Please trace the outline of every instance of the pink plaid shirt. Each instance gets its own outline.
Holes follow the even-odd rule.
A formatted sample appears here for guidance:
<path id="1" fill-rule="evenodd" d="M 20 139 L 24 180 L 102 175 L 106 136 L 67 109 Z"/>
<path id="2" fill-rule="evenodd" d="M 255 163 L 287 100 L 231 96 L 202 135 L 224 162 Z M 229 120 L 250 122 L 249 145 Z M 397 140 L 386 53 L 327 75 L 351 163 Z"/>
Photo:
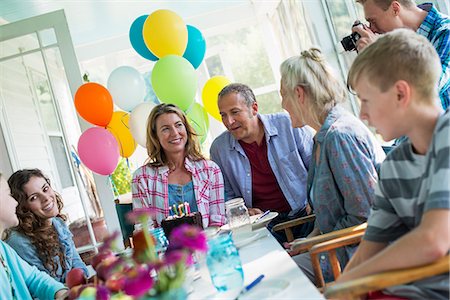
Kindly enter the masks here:
<path id="1" fill-rule="evenodd" d="M 193 161 L 187 158 L 185 160 L 185 167 L 192 175 L 195 197 L 198 209 L 202 216 L 204 227 L 213 226 L 220 226 L 225 224 L 224 193 L 224 188 L 223 177 L 220 169 L 213 161 L 207 160 Z M 169 216 L 168 193 L 168 181 L 169 169 L 167 166 L 159 167 L 152 167 L 148 165 L 143 165 L 133 173 L 132 188 L 133 208 L 146 207 L 154 207 L 156 210 L 156 223 L 160 224 L 163 219 Z"/>

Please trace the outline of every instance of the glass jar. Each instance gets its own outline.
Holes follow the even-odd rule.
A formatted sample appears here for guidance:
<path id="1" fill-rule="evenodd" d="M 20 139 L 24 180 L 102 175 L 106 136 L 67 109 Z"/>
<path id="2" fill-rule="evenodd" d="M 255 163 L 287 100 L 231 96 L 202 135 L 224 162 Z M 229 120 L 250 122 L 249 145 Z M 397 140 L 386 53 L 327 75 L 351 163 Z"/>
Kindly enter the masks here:
<path id="1" fill-rule="evenodd" d="M 244 202 L 243 198 L 236 198 L 227 201 L 225 203 L 226 215 L 230 229 L 234 231 L 234 230 L 238 228 L 245 229 L 250 229 L 251 232 L 250 218 L 248 210 Z"/>
<path id="2" fill-rule="evenodd" d="M 235 298 L 240 292 L 243 286 L 244 276 L 241 262 L 238 251 L 233 242 L 230 233 L 224 233 L 216 236 L 208 241 L 208 247 L 209 249 L 206 256 L 206 263 L 210 274 L 211 280 L 216 289 L 222 294 L 226 294 L 228 298 Z"/>

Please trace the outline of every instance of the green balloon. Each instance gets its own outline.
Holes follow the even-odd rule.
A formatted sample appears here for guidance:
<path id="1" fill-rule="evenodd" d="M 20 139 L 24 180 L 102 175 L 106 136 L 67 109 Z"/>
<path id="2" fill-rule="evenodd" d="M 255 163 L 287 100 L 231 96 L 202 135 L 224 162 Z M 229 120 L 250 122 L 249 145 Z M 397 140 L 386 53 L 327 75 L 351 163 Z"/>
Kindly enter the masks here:
<path id="1" fill-rule="evenodd" d="M 187 118 L 190 124 L 194 129 L 200 141 L 200 143 L 203 143 L 206 139 L 209 128 L 209 120 L 208 115 L 206 111 L 203 107 L 203 106 L 198 103 L 194 103 L 186 112 Z"/>
<path id="2" fill-rule="evenodd" d="M 177 105 L 181 110 L 187 110 L 194 101 L 197 87 L 197 78 L 195 70 L 190 62 L 181 56 L 171 55 L 161 57 L 152 70 L 151 80 L 154 91 L 157 97 L 163 102 Z"/>

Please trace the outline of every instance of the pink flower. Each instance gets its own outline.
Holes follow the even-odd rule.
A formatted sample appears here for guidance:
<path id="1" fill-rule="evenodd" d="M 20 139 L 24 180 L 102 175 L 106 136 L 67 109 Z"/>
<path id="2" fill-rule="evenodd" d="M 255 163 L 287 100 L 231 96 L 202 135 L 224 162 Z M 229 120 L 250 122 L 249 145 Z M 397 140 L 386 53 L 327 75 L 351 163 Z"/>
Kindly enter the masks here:
<path id="1" fill-rule="evenodd" d="M 124 292 L 128 295 L 135 297 L 140 297 L 147 293 L 151 289 L 153 285 L 153 280 L 148 269 L 142 266 L 137 266 L 126 273 L 126 278 L 124 286 Z"/>
<path id="2" fill-rule="evenodd" d="M 103 243 L 98 249 L 99 253 L 106 252 L 110 251 L 111 248 L 113 248 L 113 243 L 117 238 L 120 234 L 118 231 L 115 231 L 115 232 L 108 236 L 104 238 Z"/>
<path id="3" fill-rule="evenodd" d="M 196 251 L 206 252 L 208 248 L 207 245 L 207 240 L 206 236 L 203 231 L 199 228 L 195 226 L 185 224 L 174 229 L 171 234 L 169 241 L 169 248 L 174 249 L 186 249 L 192 252 Z"/>
<path id="4" fill-rule="evenodd" d="M 184 263 L 185 262 L 187 263 L 188 258 L 187 257 L 187 256 L 191 256 L 189 254 L 182 250 L 172 250 L 174 251 L 167 252 L 164 258 L 164 262 L 166 266 L 169 266 L 174 265 L 180 262 Z"/>
<path id="5" fill-rule="evenodd" d="M 137 208 L 127 213 L 126 217 L 129 222 L 132 223 L 137 223 L 142 222 L 155 215 L 155 209 L 151 207 L 144 207 L 142 208 Z"/>

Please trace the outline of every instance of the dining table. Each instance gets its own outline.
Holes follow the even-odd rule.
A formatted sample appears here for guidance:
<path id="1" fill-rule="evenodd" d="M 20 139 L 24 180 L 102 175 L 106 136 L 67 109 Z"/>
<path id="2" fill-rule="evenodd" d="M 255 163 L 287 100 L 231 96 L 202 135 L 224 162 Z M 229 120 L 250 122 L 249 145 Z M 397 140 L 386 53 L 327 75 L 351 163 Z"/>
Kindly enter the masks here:
<path id="1" fill-rule="evenodd" d="M 267 228 L 264 227 L 252 232 L 242 239 L 238 239 L 234 241 L 238 249 L 243 268 L 244 278 L 244 287 L 249 284 L 262 274 L 264 278 L 248 292 L 239 295 L 238 299 L 246 300 L 249 299 L 325 299 L 324 297 L 315 286 L 303 273 L 286 251 L 269 232 Z M 217 292 L 210 279 L 206 263 L 202 263 L 199 267 L 198 273 L 195 279 L 192 283 L 192 287 L 188 298 L 189 300 L 218 299 L 235 299 L 236 295 L 230 296 L 229 294 Z"/>

